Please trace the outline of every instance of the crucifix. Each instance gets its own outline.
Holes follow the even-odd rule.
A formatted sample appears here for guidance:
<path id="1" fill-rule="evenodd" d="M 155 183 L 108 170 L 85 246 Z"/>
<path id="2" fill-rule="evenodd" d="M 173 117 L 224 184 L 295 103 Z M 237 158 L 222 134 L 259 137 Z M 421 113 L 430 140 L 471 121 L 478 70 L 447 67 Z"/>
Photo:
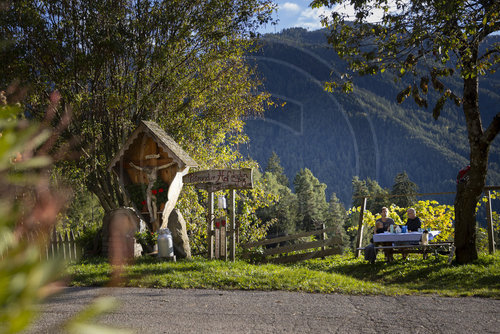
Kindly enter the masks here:
<path id="1" fill-rule="evenodd" d="M 147 206 L 150 217 L 151 226 L 152 226 L 154 231 L 158 227 L 156 222 L 157 218 L 157 212 L 156 197 L 152 193 L 152 189 L 154 184 L 157 179 L 158 175 L 158 171 L 169 167 L 176 164 L 176 162 L 173 162 L 159 166 L 138 166 L 131 162 L 130 161 L 129 165 L 134 168 L 146 174 L 147 180 L 148 180 L 148 184 L 146 192 L 146 198 Z"/>

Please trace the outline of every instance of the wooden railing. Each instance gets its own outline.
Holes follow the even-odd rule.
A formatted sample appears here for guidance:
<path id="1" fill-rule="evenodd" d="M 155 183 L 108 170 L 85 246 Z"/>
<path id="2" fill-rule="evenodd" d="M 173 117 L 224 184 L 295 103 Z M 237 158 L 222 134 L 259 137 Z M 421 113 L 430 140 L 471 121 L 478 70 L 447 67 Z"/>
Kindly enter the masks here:
<path id="1" fill-rule="evenodd" d="M 265 248 L 261 254 L 264 257 L 263 262 L 284 263 L 294 262 L 341 253 L 342 247 L 342 241 L 340 235 L 335 235 L 331 238 L 327 238 L 327 233 L 335 233 L 338 229 L 334 227 L 326 229 L 324 228 L 317 230 L 304 232 L 288 236 L 267 239 L 260 241 L 247 243 L 241 245 L 244 250 L 243 258 L 249 258 L 253 249 L 260 247 L 276 244 L 275 248 Z M 299 239 L 315 235 L 319 235 L 319 240 L 303 242 Z M 296 242 L 292 244 L 279 245 L 291 241 Z M 303 252 L 311 249 L 315 249 L 313 251 Z M 296 252 L 302 253 L 290 254 Z M 279 255 L 278 258 L 274 256 Z"/>

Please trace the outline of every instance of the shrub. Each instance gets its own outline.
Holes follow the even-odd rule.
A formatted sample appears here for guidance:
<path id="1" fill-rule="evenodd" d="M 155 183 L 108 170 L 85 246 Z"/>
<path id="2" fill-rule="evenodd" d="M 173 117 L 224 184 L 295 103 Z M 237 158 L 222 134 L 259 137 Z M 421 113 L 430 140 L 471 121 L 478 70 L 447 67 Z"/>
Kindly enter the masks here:
<path id="1" fill-rule="evenodd" d="M 136 232 L 135 234 L 135 238 L 138 243 L 142 246 L 144 251 L 148 253 L 152 252 L 154 250 L 154 246 L 156 245 L 158 237 L 158 233 L 156 232 L 151 232 L 147 230 L 146 231 L 140 232 Z"/>

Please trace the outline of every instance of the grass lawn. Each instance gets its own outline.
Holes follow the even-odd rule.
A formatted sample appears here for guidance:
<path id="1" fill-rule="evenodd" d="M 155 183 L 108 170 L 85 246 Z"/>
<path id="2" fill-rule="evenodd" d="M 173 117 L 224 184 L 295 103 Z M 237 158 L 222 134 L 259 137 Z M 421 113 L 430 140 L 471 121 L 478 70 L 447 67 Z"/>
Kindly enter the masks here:
<path id="1" fill-rule="evenodd" d="M 351 254 L 327 257 L 326 259 L 316 259 L 288 265 L 252 264 L 243 261 L 227 262 L 197 258 L 190 261 L 166 262 L 153 258 L 141 257 L 132 265 L 127 266 L 123 272 L 121 285 L 131 287 L 180 288 L 263 290 L 279 290 L 324 293 L 373 294 L 395 295 L 402 294 L 437 294 L 445 296 L 480 296 L 500 299 L 500 253 L 494 256 L 481 254 L 479 259 L 473 264 L 461 266 L 455 265 L 448 265 L 446 256 L 436 258 L 432 256 L 425 260 L 420 256 L 411 257 L 388 264 L 380 260 L 372 265 L 361 259 L 355 259 Z M 104 286 L 110 284 L 111 267 L 105 259 L 94 259 L 69 265 L 70 286 Z"/>

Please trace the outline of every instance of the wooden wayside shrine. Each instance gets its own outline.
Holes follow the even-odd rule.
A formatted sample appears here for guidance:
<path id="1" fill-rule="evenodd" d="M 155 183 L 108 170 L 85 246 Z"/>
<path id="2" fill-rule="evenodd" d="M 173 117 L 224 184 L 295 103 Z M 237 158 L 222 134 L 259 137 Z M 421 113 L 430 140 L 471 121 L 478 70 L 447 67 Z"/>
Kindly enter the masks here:
<path id="1" fill-rule="evenodd" d="M 187 174 L 190 168 L 199 166 L 157 123 L 149 121 L 141 121 L 139 125 L 126 141 L 123 146 L 109 164 L 108 171 L 115 173 L 119 179 L 120 185 L 131 201 L 136 210 L 148 224 L 152 231 L 157 231 L 160 227 L 167 228 L 168 218 L 174 208 L 183 185 L 182 177 Z"/>

